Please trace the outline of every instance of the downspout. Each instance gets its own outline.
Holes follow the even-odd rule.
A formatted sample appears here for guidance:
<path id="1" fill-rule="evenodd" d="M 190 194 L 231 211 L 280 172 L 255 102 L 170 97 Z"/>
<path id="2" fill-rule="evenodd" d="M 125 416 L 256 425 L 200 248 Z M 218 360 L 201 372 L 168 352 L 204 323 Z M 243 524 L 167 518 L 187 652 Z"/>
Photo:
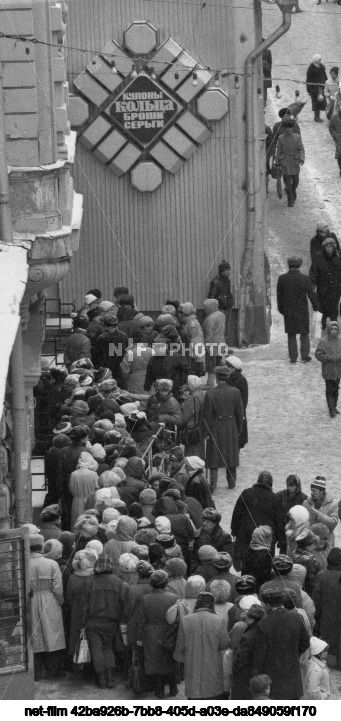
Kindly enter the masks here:
<path id="1" fill-rule="evenodd" d="M 252 266 L 255 238 L 256 221 L 255 214 L 255 181 L 256 175 L 254 147 L 255 142 L 254 131 L 254 80 L 255 62 L 259 56 L 288 31 L 291 25 L 291 11 L 295 4 L 294 0 L 276 0 L 283 16 L 282 25 L 274 31 L 271 35 L 251 52 L 246 59 L 245 66 L 245 89 L 246 111 L 246 168 L 247 198 L 246 240 L 241 272 L 241 290 L 238 329 L 238 343 L 240 348 L 248 345 L 246 337 L 246 306 L 248 277 Z"/>

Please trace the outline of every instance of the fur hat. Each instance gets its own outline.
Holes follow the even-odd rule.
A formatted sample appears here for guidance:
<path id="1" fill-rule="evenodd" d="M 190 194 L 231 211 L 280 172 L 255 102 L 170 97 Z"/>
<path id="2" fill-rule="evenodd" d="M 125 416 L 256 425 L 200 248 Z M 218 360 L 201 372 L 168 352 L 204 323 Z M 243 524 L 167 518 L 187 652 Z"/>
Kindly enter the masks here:
<path id="1" fill-rule="evenodd" d="M 235 585 L 235 589 L 239 595 L 248 594 L 254 593 L 256 588 L 256 579 L 251 575 L 244 575 L 237 579 Z"/>
<path id="2" fill-rule="evenodd" d="M 287 258 L 287 263 L 289 268 L 297 268 L 301 267 L 302 263 L 302 258 L 294 256 Z"/>
<path id="3" fill-rule="evenodd" d="M 157 498 L 156 493 L 152 488 L 146 488 L 140 493 L 139 498 L 139 502 L 143 505 L 151 505 L 155 503 Z"/>
<path id="4" fill-rule="evenodd" d="M 273 564 L 275 568 L 275 569 L 280 575 L 289 573 L 292 569 L 293 565 L 293 559 L 288 556 L 284 554 L 280 554 L 273 559 Z"/>
<path id="5" fill-rule="evenodd" d="M 213 565 L 215 569 L 219 572 L 225 571 L 229 570 L 232 565 L 232 558 L 229 553 L 223 552 L 219 552 L 221 553 L 216 554 L 213 559 Z"/>
<path id="6" fill-rule="evenodd" d="M 173 547 L 175 544 L 175 538 L 173 534 L 159 533 L 161 534 L 157 533 L 155 541 L 158 543 L 165 549 L 169 549 Z"/>
<path id="7" fill-rule="evenodd" d="M 276 586 L 274 587 L 265 589 L 262 593 L 262 598 L 263 602 L 271 606 L 281 605 L 283 604 L 285 588 L 283 587 Z"/>
<path id="8" fill-rule="evenodd" d="M 71 441 L 68 435 L 66 435 L 62 433 L 59 433 L 61 434 L 55 436 L 52 441 L 52 443 L 53 447 L 58 448 L 63 448 L 68 446 L 71 445 Z"/>
<path id="9" fill-rule="evenodd" d="M 210 521 L 215 524 L 219 524 L 221 520 L 221 514 L 216 511 L 215 509 L 211 508 L 207 508 L 203 511 L 202 516 L 202 520 L 206 520 Z"/>
<path id="10" fill-rule="evenodd" d="M 69 435 L 72 441 L 76 442 L 78 441 L 79 442 L 83 440 L 89 435 L 90 431 L 90 430 L 87 425 L 82 426 L 78 425 L 72 428 Z"/>
<path id="11" fill-rule="evenodd" d="M 72 405 L 70 410 L 73 415 L 87 415 L 89 412 L 89 408 L 88 404 L 84 401 L 80 400 L 76 400 Z"/>
<path id="12" fill-rule="evenodd" d="M 58 559 L 62 557 L 63 551 L 63 547 L 61 542 L 55 538 L 51 538 L 44 543 L 43 551 L 44 557 L 57 561 Z"/>
<path id="13" fill-rule="evenodd" d="M 206 582 L 204 578 L 198 574 L 194 574 L 187 579 L 185 587 L 185 598 L 197 598 L 198 594 L 204 591 L 206 587 Z"/>
<path id="14" fill-rule="evenodd" d="M 49 522 L 53 522 L 60 518 L 61 513 L 59 503 L 57 504 L 52 504 L 43 508 L 40 514 L 40 521 L 43 523 Z"/>
<path id="15" fill-rule="evenodd" d="M 196 313 L 196 310 L 194 306 L 191 302 L 185 302 L 180 304 L 179 309 L 179 313 L 180 311 L 183 315 L 188 316 Z"/>
<path id="16" fill-rule="evenodd" d="M 91 453 L 95 459 L 96 460 L 104 460 L 106 453 L 103 447 L 100 443 L 96 443 L 92 446 L 91 451 Z"/>
<path id="17" fill-rule="evenodd" d="M 166 587 L 169 581 L 169 577 L 166 571 L 160 570 L 155 570 L 150 577 L 150 585 L 154 588 L 161 589 Z"/>
<path id="18" fill-rule="evenodd" d="M 103 545 L 101 542 L 101 541 L 95 539 L 90 541 L 86 544 L 86 549 L 91 549 L 95 551 L 98 555 L 98 556 L 102 554 L 103 552 Z"/>
<path id="19" fill-rule="evenodd" d="M 66 435 L 70 432 L 72 428 L 71 423 L 67 422 L 61 422 L 57 424 L 57 425 L 53 430 L 53 435 L 55 436 L 59 436 L 57 435 L 62 434 Z"/>
<path id="20" fill-rule="evenodd" d="M 74 526 L 74 530 L 76 537 L 82 536 L 82 537 L 90 539 L 97 535 L 98 531 L 98 523 L 97 519 L 93 516 L 86 516 L 82 515 L 78 517 Z"/>
<path id="21" fill-rule="evenodd" d="M 33 534 L 29 534 L 29 544 L 30 548 L 34 546 L 39 546 L 43 548 L 45 540 L 43 536 L 37 533 L 31 533 Z"/>
<path id="22" fill-rule="evenodd" d="M 213 594 L 216 604 L 225 603 L 229 600 L 231 591 L 231 586 L 229 582 L 223 579 L 213 579 L 209 585 L 209 591 Z"/>
<path id="23" fill-rule="evenodd" d="M 63 555 L 66 559 L 67 558 L 71 557 L 73 550 L 75 542 L 75 534 L 68 531 L 62 531 L 59 536 L 58 540 L 59 540 L 63 547 Z"/>
<path id="24" fill-rule="evenodd" d="M 186 574 L 187 568 L 186 563 L 182 559 L 178 558 L 172 558 L 167 561 L 165 565 L 165 569 L 168 574 L 170 578 L 179 577 L 183 578 Z"/>
<path id="25" fill-rule="evenodd" d="M 118 562 L 120 571 L 130 573 L 136 571 L 138 563 L 138 558 L 134 554 L 130 553 L 123 553 L 120 557 Z"/>
<path id="26" fill-rule="evenodd" d="M 218 380 L 226 380 L 229 376 L 231 372 L 229 368 L 225 365 L 219 365 L 221 366 L 217 366 L 214 370 L 214 372 Z"/>
<path id="27" fill-rule="evenodd" d="M 155 537 L 156 539 L 157 532 L 155 529 L 151 528 L 143 528 L 145 529 L 138 530 L 134 537 L 134 540 L 137 544 L 142 545 L 146 545 L 148 548 L 150 544 L 155 542 Z"/>
<path id="28" fill-rule="evenodd" d="M 98 554 L 95 550 L 90 548 L 86 548 L 75 553 L 74 557 L 72 561 L 72 565 L 75 572 L 79 570 L 83 571 L 90 568 L 94 568 L 94 566 L 98 558 Z"/>
<path id="29" fill-rule="evenodd" d="M 116 538 L 116 533 L 118 522 L 118 518 L 116 519 L 111 520 L 106 524 L 105 531 L 105 535 L 108 541 L 109 540 Z"/>
<path id="30" fill-rule="evenodd" d="M 150 578 L 150 576 L 154 573 L 154 569 L 152 565 L 148 562 L 144 560 L 139 560 L 136 568 L 139 578 Z"/>

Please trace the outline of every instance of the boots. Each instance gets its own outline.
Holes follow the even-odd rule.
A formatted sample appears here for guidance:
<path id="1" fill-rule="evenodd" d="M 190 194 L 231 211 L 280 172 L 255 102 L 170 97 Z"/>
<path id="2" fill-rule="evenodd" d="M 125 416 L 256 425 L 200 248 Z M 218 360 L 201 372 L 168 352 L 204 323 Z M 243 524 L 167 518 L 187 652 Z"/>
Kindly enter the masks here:
<path id="1" fill-rule="evenodd" d="M 334 402 L 334 409 L 336 414 L 340 414 L 340 412 L 337 408 L 337 405 L 338 401 L 339 393 L 340 392 L 336 391 L 333 396 Z"/>
<path id="2" fill-rule="evenodd" d="M 114 688 L 114 677 L 113 670 L 111 667 L 110 669 L 106 669 L 105 673 L 106 679 L 106 687 L 109 688 Z"/>
<path id="3" fill-rule="evenodd" d="M 97 672 L 97 679 L 99 688 L 103 689 L 107 688 L 106 674 L 105 671 L 101 671 Z"/>
<path id="4" fill-rule="evenodd" d="M 326 398 L 330 416 L 333 418 L 337 415 L 335 408 L 334 401 L 334 395 L 328 394 L 327 393 Z"/>
<path id="5" fill-rule="evenodd" d="M 314 121 L 320 123 L 324 121 L 320 118 L 320 112 L 319 110 L 315 110 L 314 113 Z"/>

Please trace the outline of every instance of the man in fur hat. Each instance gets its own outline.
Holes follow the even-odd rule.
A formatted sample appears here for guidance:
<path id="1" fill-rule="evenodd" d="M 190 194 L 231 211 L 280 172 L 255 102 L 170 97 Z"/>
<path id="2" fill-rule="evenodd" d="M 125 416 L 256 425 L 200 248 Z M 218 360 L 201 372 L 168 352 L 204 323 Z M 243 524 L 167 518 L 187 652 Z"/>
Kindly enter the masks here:
<path id="1" fill-rule="evenodd" d="M 287 260 L 289 269 L 287 273 L 281 275 L 278 280 L 277 285 L 277 300 L 278 310 L 284 317 L 285 328 L 288 338 L 288 346 L 289 356 L 291 363 L 296 363 L 298 357 L 297 340 L 296 335 L 300 333 L 300 343 L 301 357 L 303 362 L 311 362 L 310 351 L 309 326 L 309 318 L 308 297 L 312 304 L 314 312 L 318 310 L 318 303 L 316 295 L 313 290 L 310 279 L 299 270 L 302 264 L 302 258 L 292 257 Z"/>
<path id="2" fill-rule="evenodd" d="M 305 157 L 305 150 L 300 135 L 294 132 L 294 127 L 295 123 L 293 119 L 289 118 L 283 120 L 282 124 L 284 132 L 278 139 L 276 153 L 276 164 L 280 166 L 283 174 L 283 178 L 288 201 L 288 206 L 293 207 L 296 200 L 296 191 L 299 181 L 300 166 L 304 165 Z"/>

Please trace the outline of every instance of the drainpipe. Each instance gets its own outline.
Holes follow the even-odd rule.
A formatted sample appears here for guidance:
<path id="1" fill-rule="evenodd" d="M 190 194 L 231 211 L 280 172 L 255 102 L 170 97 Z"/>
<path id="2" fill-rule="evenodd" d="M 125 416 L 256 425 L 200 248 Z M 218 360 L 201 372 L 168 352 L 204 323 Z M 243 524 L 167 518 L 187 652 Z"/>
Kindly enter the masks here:
<path id="1" fill-rule="evenodd" d="M 19 325 L 15 341 L 12 350 L 10 362 L 10 376 L 12 392 L 11 403 L 13 430 L 14 466 L 15 508 L 16 526 L 30 520 L 31 504 L 30 476 L 28 460 L 28 440 L 24 374 L 21 326 L 19 317 Z M 3 70 L 2 64 L 0 62 L 0 242 L 13 244 L 13 232 L 11 212 L 9 198 L 9 191 L 8 172 L 6 154 L 6 141 L 4 115 L 3 92 L 2 84 Z"/>
<path id="2" fill-rule="evenodd" d="M 239 347 L 244 347 L 248 345 L 246 338 L 246 302 L 248 277 L 252 266 L 255 238 L 256 221 L 255 212 L 255 183 L 256 173 L 254 147 L 255 143 L 254 120 L 254 90 L 255 62 L 260 55 L 289 30 L 291 23 L 291 12 L 295 4 L 294 0 L 276 0 L 283 16 L 282 25 L 274 31 L 271 35 L 251 52 L 246 59 L 245 66 L 245 88 L 246 110 L 246 154 L 247 176 L 247 208 L 246 231 L 246 240 L 241 272 L 241 291 L 238 330 L 238 339 Z"/>

